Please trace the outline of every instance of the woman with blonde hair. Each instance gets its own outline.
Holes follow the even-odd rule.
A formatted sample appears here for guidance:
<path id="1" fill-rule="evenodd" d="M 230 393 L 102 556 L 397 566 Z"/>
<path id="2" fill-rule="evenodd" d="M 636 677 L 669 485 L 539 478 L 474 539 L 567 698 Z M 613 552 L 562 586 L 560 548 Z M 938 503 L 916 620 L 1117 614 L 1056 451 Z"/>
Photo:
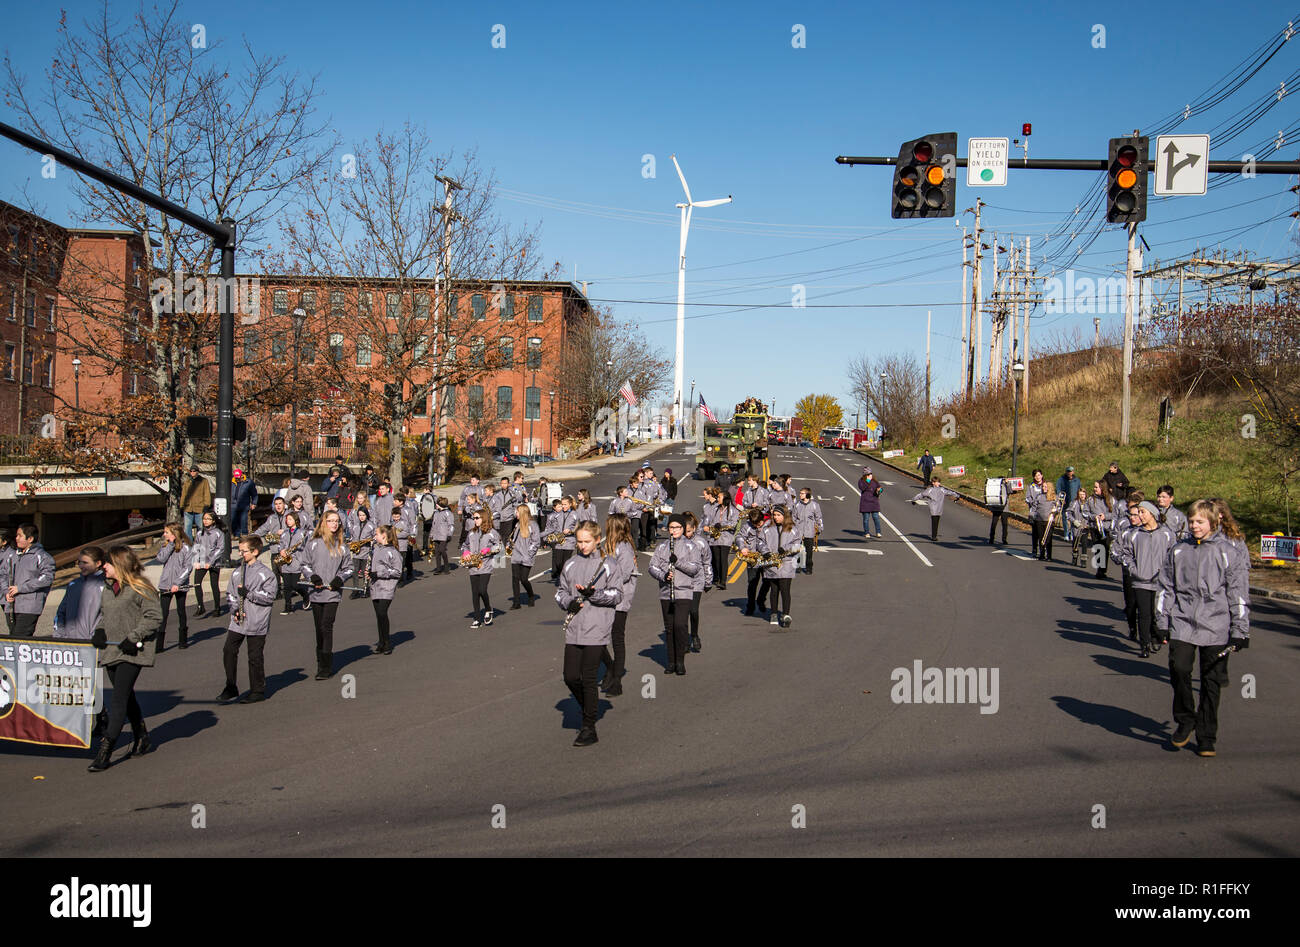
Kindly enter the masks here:
<path id="1" fill-rule="evenodd" d="M 375 529 L 375 547 L 370 567 L 373 575 L 372 594 L 371 599 L 376 618 L 378 639 L 372 654 L 392 654 L 388 610 L 395 595 L 395 590 L 403 570 L 402 557 L 397 548 L 397 529 L 390 525 L 383 525 Z"/>
<path id="2" fill-rule="evenodd" d="M 622 692 L 621 678 L 626 672 L 626 655 L 625 632 L 627 620 L 636 589 L 637 579 L 635 542 L 629 517 L 619 512 L 608 516 L 605 526 L 604 555 L 614 561 L 621 581 L 622 597 L 616 606 L 611 630 L 612 658 L 608 648 L 601 654 L 607 671 L 601 685 L 608 696 L 620 696 Z"/>
<path id="3" fill-rule="evenodd" d="M 582 726 L 573 746 L 585 747 L 598 742 L 595 727 L 599 705 L 597 671 L 602 654 L 611 640 L 611 630 L 616 608 L 622 597 L 622 578 L 616 565 L 600 551 L 601 530 L 598 524 L 587 521 L 577 527 L 575 534 L 576 554 L 563 565 L 555 600 L 566 611 L 563 679 L 582 712 Z"/>
<path id="4" fill-rule="evenodd" d="M 185 650 L 188 646 L 188 628 L 185 603 L 189 588 L 192 569 L 191 543 L 185 532 L 181 523 L 173 521 L 163 526 L 162 543 L 156 555 L 156 561 L 164 566 L 159 581 L 161 612 L 161 623 L 157 634 L 156 649 L 159 654 L 164 650 L 165 632 L 173 597 L 176 601 L 179 629 L 179 647 Z"/>
<path id="5" fill-rule="evenodd" d="M 109 767 L 112 752 L 126 719 L 130 720 L 133 736 L 131 756 L 143 755 L 152 749 L 134 690 L 141 668 L 154 666 L 155 640 L 162 618 L 157 589 L 145 578 L 140 561 L 128 546 L 118 545 L 111 548 L 104 566 L 105 585 L 100 604 L 100 622 L 90 640 L 100 652 L 99 665 L 105 669 L 113 688 L 106 729 L 100 740 L 95 759 L 89 766 L 89 772 L 99 772 Z"/>
<path id="6" fill-rule="evenodd" d="M 525 503 L 515 507 L 516 519 L 514 531 L 507 545 L 512 549 L 510 554 L 513 603 L 510 610 L 521 609 L 520 587 L 527 594 L 527 606 L 533 607 L 536 596 L 528 576 L 535 563 L 536 556 L 541 544 L 540 528 L 533 522 L 529 508 Z"/>
<path id="7" fill-rule="evenodd" d="M 337 511 L 329 511 L 323 515 L 315 530 L 314 536 L 304 549 L 300 559 L 302 579 L 312 587 L 309 595 L 313 615 L 316 637 L 317 665 L 316 680 L 324 680 L 333 676 L 333 628 L 344 581 L 353 574 L 353 558 L 343 538 L 341 517 Z"/>

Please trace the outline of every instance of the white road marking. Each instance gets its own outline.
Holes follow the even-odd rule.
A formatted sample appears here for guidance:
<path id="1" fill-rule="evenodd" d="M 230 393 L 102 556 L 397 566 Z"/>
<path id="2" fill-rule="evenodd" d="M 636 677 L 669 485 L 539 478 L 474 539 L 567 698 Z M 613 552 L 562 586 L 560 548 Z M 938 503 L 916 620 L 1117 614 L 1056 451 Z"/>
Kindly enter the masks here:
<path id="1" fill-rule="evenodd" d="M 934 566 L 891 521 L 881 512 L 879 515 L 881 520 L 887 524 L 896 534 L 915 554 L 928 568 Z M 822 458 L 819 457 L 828 469 L 852 489 L 853 485 L 836 471 L 834 471 L 833 467 Z"/>
<path id="2" fill-rule="evenodd" d="M 1000 555 L 1005 555 L 1025 561 L 1036 561 L 1036 557 L 1031 554 L 1019 550 L 1005 549 L 990 550 L 991 554 Z"/>
<path id="3" fill-rule="evenodd" d="M 860 552 L 868 555 L 879 556 L 885 555 L 884 550 L 872 549 L 866 549 L 847 547 L 840 547 L 827 545 L 819 546 L 818 552 L 827 551 L 839 551 Z"/>

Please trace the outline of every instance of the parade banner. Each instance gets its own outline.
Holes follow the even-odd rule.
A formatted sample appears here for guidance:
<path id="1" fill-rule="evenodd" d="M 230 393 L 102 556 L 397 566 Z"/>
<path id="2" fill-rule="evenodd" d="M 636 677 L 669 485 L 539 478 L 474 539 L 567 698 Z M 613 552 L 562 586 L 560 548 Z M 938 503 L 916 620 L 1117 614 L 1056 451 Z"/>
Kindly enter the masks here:
<path id="1" fill-rule="evenodd" d="M 1300 543 L 1300 537 L 1293 537 L 1278 535 L 1262 535 L 1261 541 L 1260 559 L 1268 559 L 1290 561 L 1300 561 L 1297 548 Z"/>
<path id="2" fill-rule="evenodd" d="M 949 476 L 956 477 L 964 476 L 966 472 L 966 469 L 964 465 L 958 465 L 956 466 L 949 466 L 947 469 Z"/>
<path id="3" fill-rule="evenodd" d="M 1009 477 L 1005 479 L 1008 490 L 1024 491 L 1024 477 Z"/>
<path id="4" fill-rule="evenodd" d="M 95 649 L 89 642 L 48 639 L 13 638 L 0 636 L 0 739 L 41 745 L 89 748 L 94 721 L 102 699 Z"/>
<path id="5" fill-rule="evenodd" d="M 882 457 L 886 459 L 891 459 L 897 457 L 904 456 L 904 450 L 899 449 L 884 451 Z"/>

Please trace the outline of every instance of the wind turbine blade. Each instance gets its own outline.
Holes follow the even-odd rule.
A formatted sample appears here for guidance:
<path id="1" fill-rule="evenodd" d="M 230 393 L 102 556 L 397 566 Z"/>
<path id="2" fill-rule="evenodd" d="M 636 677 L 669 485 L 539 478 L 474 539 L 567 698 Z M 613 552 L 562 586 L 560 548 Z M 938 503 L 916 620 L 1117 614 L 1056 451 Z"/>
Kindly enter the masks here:
<path id="1" fill-rule="evenodd" d="M 732 197 L 728 196 L 727 198 L 697 202 L 693 202 L 693 206 L 698 207 L 712 207 L 732 202 Z"/>
<path id="2" fill-rule="evenodd" d="M 683 173 L 674 154 L 671 157 L 684 190 L 688 204 L 691 203 L 692 198 Z"/>

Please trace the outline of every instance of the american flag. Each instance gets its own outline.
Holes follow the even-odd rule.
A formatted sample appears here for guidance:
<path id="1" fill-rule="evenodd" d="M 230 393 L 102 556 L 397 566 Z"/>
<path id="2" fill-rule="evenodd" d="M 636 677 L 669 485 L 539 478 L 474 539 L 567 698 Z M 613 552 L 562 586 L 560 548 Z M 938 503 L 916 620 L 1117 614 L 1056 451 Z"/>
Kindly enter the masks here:
<path id="1" fill-rule="evenodd" d="M 630 379 L 619 389 L 619 394 L 626 400 L 631 407 L 637 407 L 637 400 L 635 395 L 631 386 Z"/>
<path id="2" fill-rule="evenodd" d="M 701 412 L 706 419 L 713 423 L 718 423 L 716 417 L 706 403 L 701 393 L 699 400 L 699 407 Z"/>

